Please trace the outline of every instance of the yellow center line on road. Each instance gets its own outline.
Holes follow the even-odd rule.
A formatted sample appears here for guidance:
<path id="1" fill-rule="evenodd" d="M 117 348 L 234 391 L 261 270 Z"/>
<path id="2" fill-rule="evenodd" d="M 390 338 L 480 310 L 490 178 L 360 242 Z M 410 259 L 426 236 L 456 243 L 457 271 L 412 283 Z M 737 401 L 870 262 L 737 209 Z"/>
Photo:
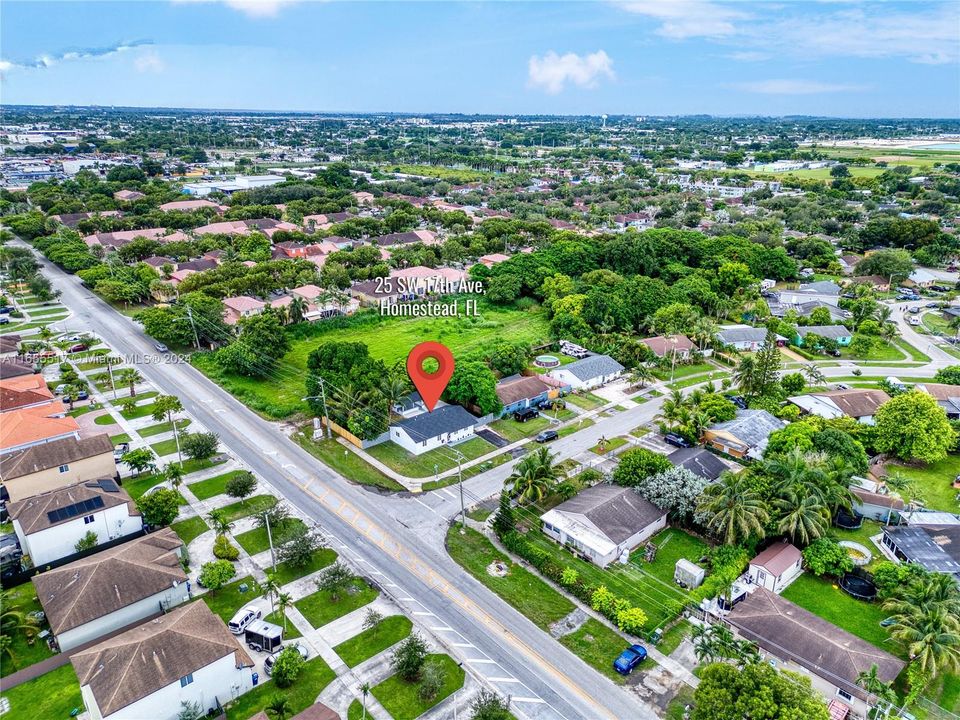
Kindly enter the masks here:
<path id="1" fill-rule="evenodd" d="M 594 700 L 593 696 L 556 669 L 531 647 L 512 633 L 489 613 L 478 605 L 461 591 L 454 588 L 431 568 L 422 564 L 415 554 L 390 535 L 387 531 L 371 521 L 360 511 L 329 486 L 325 486 L 322 496 L 310 488 L 311 482 L 302 483 L 294 481 L 304 492 L 308 493 L 358 530 L 371 542 L 399 561 L 411 572 L 433 590 L 437 590 L 463 610 L 522 652 L 541 661 L 539 666 L 545 669 L 559 682 L 596 710 L 594 717 L 604 717 L 616 720 L 615 716 Z M 352 513 L 352 520 L 348 519 L 345 514 L 346 509 Z M 380 535 L 380 543 L 374 541 L 375 534 Z M 357 524 L 361 518 L 364 522 L 362 527 Z M 374 533 L 372 528 L 380 532 Z M 387 547 L 388 542 L 393 549 Z"/>

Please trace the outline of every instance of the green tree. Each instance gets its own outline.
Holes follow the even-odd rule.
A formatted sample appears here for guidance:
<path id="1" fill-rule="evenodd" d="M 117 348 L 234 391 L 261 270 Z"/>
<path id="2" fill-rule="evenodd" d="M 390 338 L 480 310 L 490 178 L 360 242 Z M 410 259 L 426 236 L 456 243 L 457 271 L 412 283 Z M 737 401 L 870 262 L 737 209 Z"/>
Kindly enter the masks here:
<path id="1" fill-rule="evenodd" d="M 281 688 L 286 688 L 292 686 L 303 669 L 305 661 L 296 647 L 292 646 L 288 646 L 283 649 L 276 658 L 271 673 L 271 677 L 276 685 Z"/>
<path id="2" fill-rule="evenodd" d="M 280 560 L 295 568 L 305 568 L 309 566 L 317 552 L 325 546 L 324 541 L 317 535 L 304 528 L 288 539 L 281 545 L 277 552 Z"/>
<path id="3" fill-rule="evenodd" d="M 137 507 L 143 517 L 145 523 L 156 527 L 168 525 L 174 521 L 179 513 L 180 494 L 176 491 L 168 488 L 161 487 L 141 496 L 136 502 Z"/>
<path id="4" fill-rule="evenodd" d="M 750 663 L 741 669 L 726 663 L 714 663 L 701 668 L 700 682 L 695 693 L 691 720 L 743 720 L 747 718 L 763 717 L 767 720 L 830 720 L 827 707 L 822 698 L 812 687 L 808 677 L 787 671 L 779 671 L 765 663 Z"/>
<path id="5" fill-rule="evenodd" d="M 531 502 L 540 502 L 552 487 L 556 479 L 556 473 L 552 464 L 552 456 L 546 448 L 542 447 L 535 454 L 526 456 L 517 463 L 507 481 L 510 485 L 510 492 L 522 503 Z"/>
<path id="6" fill-rule="evenodd" d="M 325 569 L 315 582 L 318 590 L 325 592 L 330 596 L 331 602 L 338 602 L 346 589 L 351 586 L 356 577 L 344 564 L 337 562 Z"/>
<path id="7" fill-rule="evenodd" d="M 454 371 L 445 391 L 445 395 L 449 401 L 465 406 L 476 406 L 482 415 L 497 412 L 503 406 L 496 394 L 496 379 L 488 366 L 484 362 L 470 361 L 460 363 L 456 363 Z"/>
<path id="8" fill-rule="evenodd" d="M 138 476 L 145 470 L 151 470 L 155 469 L 155 458 L 152 452 L 147 448 L 138 448 L 124 453 L 121 457 L 121 462 L 125 463 L 135 471 Z"/>
<path id="9" fill-rule="evenodd" d="M 880 452 L 888 452 L 903 460 L 917 460 L 927 463 L 938 462 L 957 446 L 957 434 L 948 420 L 945 412 L 932 396 L 918 390 L 911 390 L 894 397 L 879 407 L 875 416 L 875 447 Z"/>
<path id="10" fill-rule="evenodd" d="M 131 398 L 136 397 L 135 386 L 144 379 L 135 368 L 124 368 L 117 373 L 116 380 L 121 386 L 127 386 L 129 389 L 129 394 Z"/>
<path id="11" fill-rule="evenodd" d="M 174 419 L 175 414 L 183 411 L 183 405 L 177 396 L 163 395 L 155 397 L 152 407 L 152 419 L 159 423 L 164 420 L 171 425 L 174 433 L 174 437 L 178 452 L 178 460 L 182 463 L 181 447 L 178 427 Z"/>
<path id="12" fill-rule="evenodd" d="M 492 524 L 494 531 L 501 537 L 516 530 L 516 524 L 513 509 L 511 503 L 511 495 L 507 492 L 501 492 L 499 498 L 499 504 L 498 509 Z"/>
<path id="13" fill-rule="evenodd" d="M 208 519 L 212 529 L 215 529 L 215 536 L 225 536 L 234 525 L 228 518 L 224 510 L 221 508 L 212 510 L 208 515 Z"/>
<path id="14" fill-rule="evenodd" d="M 236 570 L 233 564 L 227 560 L 217 560 L 202 564 L 199 576 L 199 581 L 202 586 L 208 589 L 213 590 L 219 589 L 233 578 L 236 574 Z"/>
<path id="15" fill-rule="evenodd" d="M 293 712 L 293 708 L 287 696 L 279 693 L 275 693 L 270 696 L 265 709 L 266 714 L 273 720 L 288 720 L 291 716 Z"/>
<path id="16" fill-rule="evenodd" d="M 98 535 L 92 530 L 86 533 L 81 539 L 77 541 L 74 548 L 76 552 L 80 553 L 93 548 L 97 546 L 98 542 Z"/>
<path id="17" fill-rule="evenodd" d="M 206 460 L 214 456 L 217 452 L 219 444 L 217 435 L 213 433 L 189 433 L 182 439 L 182 447 L 184 454 L 193 459 L 198 460 Z"/>
<path id="18" fill-rule="evenodd" d="M 418 694 L 422 702 L 428 702 L 432 701 L 436 698 L 446 679 L 447 675 L 445 668 L 435 659 L 425 663 L 422 669 Z"/>
<path id="19" fill-rule="evenodd" d="M 285 632 L 287 627 L 287 620 L 286 611 L 293 603 L 293 599 L 291 594 L 282 592 L 277 592 L 276 599 L 277 608 L 281 615 L 283 621 L 283 625 Z"/>
<path id="20" fill-rule="evenodd" d="M 762 539 L 765 535 L 764 526 L 770 517 L 768 508 L 762 497 L 751 486 L 747 477 L 725 473 L 718 482 L 708 487 L 702 495 L 697 507 L 697 516 L 702 518 L 706 527 L 721 538 L 727 545 L 735 545 L 752 536 Z"/>
<path id="21" fill-rule="evenodd" d="M 257 484 L 257 480 L 253 473 L 246 471 L 239 471 L 226 482 L 225 489 L 225 493 L 229 496 L 244 501 L 246 497 L 252 494 L 256 488 Z"/>
<path id="22" fill-rule="evenodd" d="M 647 478 L 670 469 L 672 465 L 665 456 L 647 449 L 639 447 L 624 452 L 619 456 L 620 461 L 613 473 L 613 479 L 616 484 L 627 487 L 635 487 L 642 484 Z"/>
<path id="23" fill-rule="evenodd" d="M 509 701 L 496 693 L 484 688 L 474 698 L 471 703 L 470 710 L 470 720 L 512 720 L 514 716 L 511 713 L 509 707 Z"/>
<path id="24" fill-rule="evenodd" d="M 398 645 L 392 656 L 391 667 L 395 673 L 408 682 L 414 682 L 419 678 L 427 656 L 427 645 L 418 633 L 414 632 Z"/>

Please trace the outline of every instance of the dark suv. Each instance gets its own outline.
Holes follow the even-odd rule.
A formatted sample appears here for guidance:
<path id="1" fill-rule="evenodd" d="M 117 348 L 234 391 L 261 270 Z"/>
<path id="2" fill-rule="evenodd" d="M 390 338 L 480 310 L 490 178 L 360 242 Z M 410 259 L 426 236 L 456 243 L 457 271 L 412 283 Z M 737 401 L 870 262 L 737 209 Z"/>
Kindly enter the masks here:
<path id="1" fill-rule="evenodd" d="M 513 416 L 516 421 L 522 423 L 535 418 L 539 416 L 539 411 L 531 406 L 514 412 Z"/>

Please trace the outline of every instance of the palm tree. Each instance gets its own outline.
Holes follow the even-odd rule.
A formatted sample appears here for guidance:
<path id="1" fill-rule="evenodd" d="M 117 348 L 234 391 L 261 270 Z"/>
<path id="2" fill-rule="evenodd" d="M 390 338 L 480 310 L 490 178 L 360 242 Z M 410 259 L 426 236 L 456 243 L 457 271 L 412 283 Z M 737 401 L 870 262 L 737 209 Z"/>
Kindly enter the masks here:
<path id="1" fill-rule="evenodd" d="M 221 509 L 215 509 L 208 514 L 209 521 L 217 536 L 224 536 L 233 527 L 233 523 L 227 519 L 225 512 Z"/>
<path id="2" fill-rule="evenodd" d="M 960 621 L 944 606 L 908 607 L 905 612 L 893 616 L 894 622 L 890 629 L 892 637 L 905 645 L 914 663 L 918 665 L 921 671 L 933 677 L 944 671 L 955 673 L 960 671 Z"/>
<path id="3" fill-rule="evenodd" d="M 183 468 L 178 464 L 170 462 L 164 469 L 164 478 L 174 489 L 178 489 L 183 482 L 184 472 Z"/>
<path id="4" fill-rule="evenodd" d="M 878 675 L 878 666 L 874 663 L 868 672 L 860 672 L 855 683 L 877 699 L 874 704 L 878 712 L 877 717 L 886 717 L 891 709 L 897 704 L 898 698 L 890 683 L 884 682 Z"/>
<path id="5" fill-rule="evenodd" d="M 287 623 L 286 611 L 293 603 L 292 596 L 288 593 L 278 592 L 276 597 L 277 603 L 277 607 L 282 616 L 284 631 L 286 631 Z"/>
<path id="6" fill-rule="evenodd" d="M 640 364 L 633 369 L 628 377 L 631 384 L 642 388 L 654 381 L 655 377 L 651 368 L 645 364 Z"/>
<path id="7" fill-rule="evenodd" d="M 390 372 L 384 379 L 380 386 L 380 390 L 386 398 L 391 408 L 402 401 L 410 392 L 409 382 L 404 379 L 399 373 L 394 372 Z"/>
<path id="8" fill-rule="evenodd" d="M 765 459 L 763 463 L 763 468 L 767 475 L 774 477 L 784 484 L 792 486 L 798 484 L 811 483 L 821 478 L 822 472 L 811 463 L 805 453 L 798 447 L 793 447 L 789 452 L 782 454 L 777 454 Z"/>
<path id="9" fill-rule="evenodd" d="M 756 372 L 756 365 L 752 356 L 746 356 L 741 358 L 733 374 L 734 381 L 746 397 L 750 397 L 755 390 L 754 383 Z"/>
<path id="10" fill-rule="evenodd" d="M 816 386 L 823 385 L 826 381 L 826 377 L 817 365 L 813 363 L 805 363 L 801 369 L 802 374 L 806 377 L 809 385 Z"/>
<path id="11" fill-rule="evenodd" d="M 0 635 L 0 657 L 7 656 L 11 662 L 16 662 L 17 658 L 13 650 L 13 638 L 8 635 Z"/>
<path id="12" fill-rule="evenodd" d="M 672 389 L 670 394 L 661 406 L 661 416 L 668 421 L 676 422 L 681 415 L 683 410 L 689 408 L 689 402 L 680 389 Z"/>
<path id="13" fill-rule="evenodd" d="M 780 498 L 774 501 L 775 507 L 784 513 L 778 524 L 778 531 L 788 534 L 794 543 L 804 546 L 825 535 L 829 527 L 830 519 L 829 510 L 817 492 L 809 492 L 807 485 L 798 484 L 785 488 Z"/>
<path id="14" fill-rule="evenodd" d="M 711 318 L 704 316 L 700 316 L 691 328 L 691 334 L 702 352 L 706 346 L 713 342 L 713 338 L 718 329 L 717 325 Z"/>
<path id="15" fill-rule="evenodd" d="M 721 536 L 726 544 L 733 545 L 753 534 L 761 538 L 765 535 L 763 526 L 769 519 L 769 512 L 765 503 L 759 494 L 749 487 L 745 478 L 724 472 L 719 482 L 708 487 L 701 496 L 696 511 L 707 516 L 706 526 L 716 534 Z"/>
<path id="16" fill-rule="evenodd" d="M 943 607 L 954 616 L 960 617 L 960 592 L 952 578 L 946 574 L 930 574 L 913 581 L 904 588 L 899 595 L 887 601 L 884 605 L 884 609 L 897 613 L 909 612 L 913 608 Z"/>
<path id="17" fill-rule="evenodd" d="M 362 695 L 362 720 L 366 720 L 366 698 L 370 691 L 371 687 L 368 682 L 364 682 L 360 688 Z"/>
<path id="18" fill-rule="evenodd" d="M 287 310 L 290 322 L 296 324 L 302 322 L 308 309 L 306 301 L 301 296 L 294 296 L 291 301 Z"/>
<path id="19" fill-rule="evenodd" d="M 49 341 L 53 334 L 51 330 L 46 324 L 40 327 L 39 333 L 38 333 L 43 346 L 46 347 Z"/>
<path id="20" fill-rule="evenodd" d="M 275 612 L 274 603 L 274 598 L 280 591 L 280 585 L 273 575 L 267 574 L 266 579 L 262 585 L 264 591 L 270 600 L 271 604 L 271 613 Z"/>
<path id="21" fill-rule="evenodd" d="M 289 700 L 286 696 L 279 693 L 276 693 L 271 696 L 265 709 L 267 714 L 275 720 L 287 720 L 293 711 L 292 707 Z"/>
<path id="22" fill-rule="evenodd" d="M 143 379 L 139 372 L 134 368 L 123 368 L 117 375 L 117 380 L 121 385 L 125 385 L 129 387 L 129 393 L 131 398 L 135 397 L 136 394 L 135 389 L 136 384 L 140 383 Z"/>
<path id="23" fill-rule="evenodd" d="M 521 503 L 532 501 L 538 502 L 542 500 L 552 486 L 555 478 L 555 472 L 552 466 L 552 456 L 546 448 L 540 448 L 536 454 L 527 456 L 518 462 L 508 480 L 512 485 L 512 492 Z"/>

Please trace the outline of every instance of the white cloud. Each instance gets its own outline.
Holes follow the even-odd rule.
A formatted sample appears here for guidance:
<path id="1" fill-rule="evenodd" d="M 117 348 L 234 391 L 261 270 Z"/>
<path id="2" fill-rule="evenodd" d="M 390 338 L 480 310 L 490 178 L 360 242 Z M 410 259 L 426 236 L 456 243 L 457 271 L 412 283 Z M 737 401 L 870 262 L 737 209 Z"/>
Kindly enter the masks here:
<path id="1" fill-rule="evenodd" d="M 868 87 L 861 85 L 822 82 L 813 80 L 793 79 L 770 79 L 766 80 L 729 84 L 728 87 L 752 93 L 782 95 L 804 95 L 830 93 L 863 91 Z"/>
<path id="2" fill-rule="evenodd" d="M 156 53 L 151 51 L 137 57 L 134 61 L 134 66 L 137 71 L 143 73 L 153 73 L 158 74 L 163 72 L 166 67 L 164 62 Z"/>
<path id="3" fill-rule="evenodd" d="M 726 56 L 730 59 L 745 62 L 759 62 L 769 60 L 772 56 L 766 52 L 756 51 L 739 51 L 730 53 Z"/>
<path id="4" fill-rule="evenodd" d="M 734 21 L 746 19 L 750 16 L 740 9 L 707 0 L 623 0 L 615 3 L 627 12 L 654 18 L 662 22 L 656 33 L 674 39 L 698 37 L 721 38 L 735 34 L 739 31 Z"/>
<path id="5" fill-rule="evenodd" d="M 171 0 L 175 3 L 221 2 L 228 7 L 244 14 L 251 18 L 269 18 L 276 17 L 282 7 L 291 5 L 301 0 Z"/>
<path id="6" fill-rule="evenodd" d="M 109 47 L 79 49 L 63 52 L 58 55 L 43 54 L 30 61 L 22 61 L 0 60 L 0 72 L 7 72 L 11 70 L 36 69 L 48 69 L 60 63 L 87 59 L 108 57 L 119 53 L 123 53 L 141 46 L 150 45 L 150 41 L 123 42 Z"/>
<path id="7" fill-rule="evenodd" d="M 584 88 L 594 88 L 600 78 L 614 79 L 613 60 L 602 50 L 583 56 L 571 52 L 561 56 L 551 50 L 542 57 L 534 55 L 530 57 L 528 65 L 529 86 L 541 88 L 550 94 L 560 93 L 568 83 Z"/>

